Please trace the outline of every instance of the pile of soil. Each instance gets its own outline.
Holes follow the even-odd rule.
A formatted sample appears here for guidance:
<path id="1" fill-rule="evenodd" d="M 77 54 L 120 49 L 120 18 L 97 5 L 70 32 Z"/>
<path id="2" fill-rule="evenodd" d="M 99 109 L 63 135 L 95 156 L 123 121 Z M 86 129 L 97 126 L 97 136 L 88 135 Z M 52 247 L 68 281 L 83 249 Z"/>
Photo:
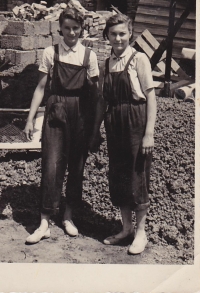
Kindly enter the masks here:
<path id="1" fill-rule="evenodd" d="M 79 263 L 129 263 L 152 264 L 156 263 L 165 264 L 193 264 L 194 250 L 194 176 L 195 108 L 194 104 L 185 102 L 170 98 L 158 98 L 158 111 L 155 132 L 155 148 L 151 173 L 150 192 L 150 199 L 151 203 L 147 219 L 146 226 L 149 242 L 147 248 L 143 254 L 136 256 L 127 255 L 127 245 L 109 247 L 102 244 L 103 238 L 118 232 L 121 228 L 121 223 L 119 209 L 111 205 L 108 184 L 108 157 L 105 130 L 102 124 L 101 133 L 103 140 L 98 152 L 94 154 L 90 154 L 87 160 L 84 174 L 83 195 L 83 208 L 74 212 L 74 221 L 79 229 L 80 235 L 76 238 L 71 238 L 63 233 L 61 226 L 62 213 L 64 209 L 65 191 L 63 186 L 60 214 L 52 218 L 51 225 L 52 237 L 33 246 L 25 246 L 25 239 L 37 226 L 40 220 L 39 207 L 41 168 L 41 152 L 1 150 L 0 175 L 0 216 L 2 220 L 0 228 L 4 236 L 0 244 L 1 254 L 0 262 L 56 262 Z M 133 215 L 133 223 L 135 219 Z"/>

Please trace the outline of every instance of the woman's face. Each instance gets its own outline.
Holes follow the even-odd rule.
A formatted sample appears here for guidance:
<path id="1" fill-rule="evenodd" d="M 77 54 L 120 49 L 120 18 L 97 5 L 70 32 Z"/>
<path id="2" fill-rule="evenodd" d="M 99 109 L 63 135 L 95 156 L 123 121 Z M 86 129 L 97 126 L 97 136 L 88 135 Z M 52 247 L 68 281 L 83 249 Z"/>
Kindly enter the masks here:
<path id="1" fill-rule="evenodd" d="M 131 33 L 128 28 L 127 24 L 123 23 L 124 24 L 118 24 L 113 26 L 109 28 L 108 34 L 108 38 L 110 42 L 110 43 L 113 48 L 115 55 L 119 56 L 122 54 L 129 44 L 129 40 L 132 34 Z"/>
<path id="2" fill-rule="evenodd" d="M 71 47 L 75 45 L 77 45 L 76 44 L 81 33 L 81 31 L 82 29 L 80 24 L 74 20 L 70 19 L 64 19 L 64 20 L 61 26 L 60 27 L 61 30 L 64 38 L 64 42 L 68 45 L 67 46 Z"/>

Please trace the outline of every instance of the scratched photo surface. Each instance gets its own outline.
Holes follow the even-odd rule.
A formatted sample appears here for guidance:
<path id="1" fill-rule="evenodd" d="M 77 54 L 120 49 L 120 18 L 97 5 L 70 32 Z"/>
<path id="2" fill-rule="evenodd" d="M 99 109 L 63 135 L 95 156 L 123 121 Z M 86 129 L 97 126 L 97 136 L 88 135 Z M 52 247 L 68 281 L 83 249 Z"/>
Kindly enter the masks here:
<path id="1" fill-rule="evenodd" d="M 195 1 L 179 0 L 165 0 L 155 1 L 139 0 L 125 1 L 113 0 L 48 1 L 47 5 L 36 1 L 21 1 L 17 7 L 15 1 L 0 0 L 0 39 L 1 43 L 0 56 L 0 229 L 1 233 L 0 246 L 0 263 L 55 263 L 78 264 L 129 264 L 194 265 L 194 254 L 195 194 L 194 190 L 195 152 L 195 71 L 196 13 Z M 38 228 L 40 221 L 41 149 L 41 134 L 45 108 L 50 92 L 48 80 L 43 100 L 34 120 L 33 140 L 28 142 L 23 131 L 26 123 L 33 94 L 38 82 L 39 74 L 38 70 L 45 48 L 59 43 L 62 38 L 59 33 L 59 15 L 68 4 L 84 13 L 84 39 L 79 40 L 89 46 L 96 53 L 100 72 L 100 96 L 105 66 L 105 60 L 110 56 L 111 48 L 109 41 L 103 39 L 103 31 L 107 18 L 116 13 L 124 13 L 133 20 L 133 35 L 129 44 L 138 51 L 145 53 L 150 59 L 157 102 L 157 114 L 154 137 L 155 143 L 151 168 L 149 192 L 150 203 L 145 226 L 148 242 L 143 254 L 131 255 L 127 253 L 130 242 L 117 245 L 106 245 L 102 242 L 106 237 L 119 233 L 123 227 L 119 208 L 112 205 L 110 198 L 108 175 L 109 171 L 109 163 L 105 128 L 103 121 L 100 128 L 101 143 L 97 152 L 88 155 L 84 170 L 82 194 L 83 205 L 73 211 L 73 221 L 79 232 L 78 236 L 72 238 L 66 234 L 61 223 L 65 208 L 68 170 L 66 170 L 63 186 L 59 213 L 51 217 L 50 222 L 51 236 L 33 245 L 26 244 L 26 238 Z M 133 212 L 133 227 L 137 221 Z"/>

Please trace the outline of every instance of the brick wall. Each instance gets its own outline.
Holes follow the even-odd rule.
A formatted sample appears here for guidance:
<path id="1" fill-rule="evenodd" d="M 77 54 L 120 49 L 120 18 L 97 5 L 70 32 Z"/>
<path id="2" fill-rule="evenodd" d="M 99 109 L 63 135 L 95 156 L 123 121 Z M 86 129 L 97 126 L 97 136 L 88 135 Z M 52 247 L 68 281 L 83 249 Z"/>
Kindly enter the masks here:
<path id="1" fill-rule="evenodd" d="M 0 107 L 10 107 L 11 105 L 14 107 L 29 107 L 32 96 L 37 83 L 38 75 L 38 66 L 41 60 L 44 48 L 51 45 L 58 43 L 61 38 L 58 33 L 59 26 L 58 21 L 36 21 L 30 22 L 5 20 L 7 21 L 0 21 L 0 59 L 10 60 L 9 68 L 1 72 L 1 81 L 8 84 L 5 90 L 1 92 L 0 101 Z M 93 43 L 93 50 L 97 55 L 98 62 L 100 70 L 100 87 L 102 83 L 102 74 L 104 70 L 105 60 L 110 54 L 111 48 L 107 41 L 102 40 L 102 30 L 105 24 L 103 23 L 99 35 L 101 38 Z M 20 97 L 20 103 L 16 105 L 15 97 L 16 95 Z"/>

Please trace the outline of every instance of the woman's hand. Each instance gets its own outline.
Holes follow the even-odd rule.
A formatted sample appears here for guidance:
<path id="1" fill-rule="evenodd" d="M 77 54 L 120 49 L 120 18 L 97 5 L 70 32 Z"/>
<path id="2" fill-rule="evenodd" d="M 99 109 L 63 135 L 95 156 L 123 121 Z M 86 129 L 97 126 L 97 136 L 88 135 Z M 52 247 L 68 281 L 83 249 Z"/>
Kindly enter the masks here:
<path id="1" fill-rule="evenodd" d="M 33 131 L 34 127 L 33 126 L 33 122 L 29 121 L 27 121 L 24 131 L 25 134 L 27 139 L 30 141 L 32 140 L 33 136 Z"/>
<path id="2" fill-rule="evenodd" d="M 147 134 L 143 137 L 142 144 L 142 152 L 143 154 L 147 154 L 152 153 L 154 146 L 154 139 L 153 135 L 149 135 Z"/>

